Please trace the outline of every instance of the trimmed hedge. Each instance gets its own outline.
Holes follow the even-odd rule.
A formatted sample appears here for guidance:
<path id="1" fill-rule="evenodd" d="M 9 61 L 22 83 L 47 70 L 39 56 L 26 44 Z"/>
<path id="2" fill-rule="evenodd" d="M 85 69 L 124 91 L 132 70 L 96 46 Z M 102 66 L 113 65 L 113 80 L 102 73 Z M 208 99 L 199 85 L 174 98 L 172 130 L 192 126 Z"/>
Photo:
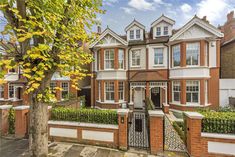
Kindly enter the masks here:
<path id="1" fill-rule="evenodd" d="M 53 108 L 51 112 L 51 120 L 62 121 L 68 121 L 81 122 L 90 123 L 109 124 L 118 124 L 118 115 L 116 111 L 111 110 L 107 110 L 89 109 L 79 109 L 67 108 L 59 107 L 57 108 Z"/>

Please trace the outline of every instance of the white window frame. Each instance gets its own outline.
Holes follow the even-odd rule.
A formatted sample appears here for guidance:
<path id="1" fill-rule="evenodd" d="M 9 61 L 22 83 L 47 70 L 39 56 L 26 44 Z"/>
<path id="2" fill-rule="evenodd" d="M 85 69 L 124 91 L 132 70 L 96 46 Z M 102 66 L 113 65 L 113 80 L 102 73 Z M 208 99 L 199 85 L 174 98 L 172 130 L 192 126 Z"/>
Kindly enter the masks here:
<path id="1" fill-rule="evenodd" d="M 157 37 L 161 36 L 161 27 L 156 27 L 156 35 Z M 158 31 L 158 29 L 159 29 L 159 30 Z"/>
<path id="2" fill-rule="evenodd" d="M 122 81 L 118 82 L 118 92 L 119 100 L 120 100 L 124 101 L 125 93 L 124 94 L 125 89 L 124 91 L 125 87 L 124 82 L 120 82 Z M 122 90 L 120 90 L 120 84 L 122 84 Z M 122 98 L 120 98 L 120 96 L 122 93 Z"/>
<path id="3" fill-rule="evenodd" d="M 180 67 L 180 64 L 175 66 L 174 63 L 174 58 L 175 60 L 174 55 L 175 51 L 174 50 L 175 48 L 179 48 L 180 61 L 181 63 L 181 49 L 180 44 L 179 44 L 172 46 L 172 67 Z"/>
<path id="4" fill-rule="evenodd" d="M 115 53 L 114 49 L 106 49 L 104 52 L 104 69 L 107 70 L 114 70 L 114 65 Z M 106 61 L 113 62 L 113 68 L 107 68 L 106 65 Z M 106 53 L 109 53 L 109 58 L 107 60 L 106 56 Z M 113 60 L 110 56 L 111 56 L 110 53 L 113 53 Z"/>
<path id="5" fill-rule="evenodd" d="M 189 67 L 196 67 L 200 66 L 200 43 L 198 42 L 195 42 L 191 43 L 186 43 L 186 66 Z M 188 50 L 190 47 L 189 46 L 192 45 L 198 45 L 198 64 L 196 65 L 191 64 L 193 63 L 193 60 L 191 55 L 190 57 L 190 64 L 187 64 L 187 56 Z"/>
<path id="6" fill-rule="evenodd" d="M 141 33 L 140 29 L 136 29 L 135 33 L 136 32 L 135 38 L 136 37 L 136 39 L 140 39 L 141 37 Z M 137 35 L 137 31 L 139 31 L 139 35 L 138 33 Z M 138 35 L 138 38 L 137 36 Z"/>
<path id="7" fill-rule="evenodd" d="M 16 98 L 15 95 L 15 90 L 14 85 L 12 85 L 8 84 L 8 99 L 15 99 Z M 13 94 L 12 98 L 11 96 L 10 98 L 10 90 L 12 90 Z M 11 89 L 12 86 L 13 89 Z"/>
<path id="8" fill-rule="evenodd" d="M 124 57 L 125 59 L 124 50 L 122 49 L 118 49 L 118 68 L 122 70 L 124 69 Z M 122 52 L 122 54 L 123 58 L 121 60 L 120 57 L 120 52 Z M 122 67 L 120 67 L 120 62 L 122 62 Z"/>
<path id="9" fill-rule="evenodd" d="M 186 82 L 186 104 L 189 105 L 200 105 L 200 81 L 198 80 L 187 80 Z M 198 84 L 198 91 L 197 92 L 193 91 L 187 91 L 187 87 L 188 85 L 187 84 L 191 84 L 188 86 L 193 86 L 196 81 Z M 192 94 L 193 96 L 193 93 L 198 93 L 198 102 L 192 102 L 193 98 Z M 191 102 L 187 102 L 187 93 L 191 93 Z"/>
<path id="10" fill-rule="evenodd" d="M 3 100 L 4 98 L 4 86 L 2 85 L 0 85 L 0 100 Z"/>
<path id="11" fill-rule="evenodd" d="M 105 102 L 114 102 L 115 96 L 115 87 L 114 82 L 108 81 L 109 82 L 105 82 L 104 87 L 105 85 L 104 90 L 104 94 Z M 113 89 L 113 90 L 106 91 L 108 90 L 106 88 L 111 85 L 112 83 Z M 107 94 L 107 92 L 109 92 L 110 95 L 109 96 L 110 98 L 108 99 L 106 98 Z M 111 96 L 112 92 L 113 94 L 113 99 L 111 99 Z M 109 89 L 111 88 L 110 86 Z"/>
<path id="12" fill-rule="evenodd" d="M 8 69 L 8 74 L 18 74 L 19 70 L 18 71 L 18 67 L 14 67 L 16 68 Z M 11 70 L 14 69 L 16 71 L 14 72 L 9 71 Z"/>
<path id="13" fill-rule="evenodd" d="M 154 61 L 154 66 L 163 66 L 164 64 L 164 48 L 154 48 Z M 158 63 L 160 62 L 159 57 L 157 63 L 156 65 L 155 61 L 156 57 L 155 59 L 156 54 L 160 54 L 161 52 L 162 56 L 162 63 Z M 161 51 L 156 52 L 158 51 L 155 51 L 156 50 L 158 49 L 163 51 L 160 52 Z"/>
<path id="14" fill-rule="evenodd" d="M 130 40 L 133 40 L 135 37 L 134 36 L 135 33 L 134 33 L 134 30 L 130 30 L 130 35 L 129 35 Z M 133 34 L 132 33 L 133 32 Z M 133 35 L 133 36 L 132 36 Z"/>
<path id="15" fill-rule="evenodd" d="M 67 93 L 69 99 L 69 82 L 61 82 L 61 90 L 62 88 L 61 95 L 61 100 L 65 100 L 65 98 L 63 98 L 63 96 L 62 92 L 65 91 L 67 90 L 64 90 L 63 85 L 63 84 L 67 84 L 68 85 L 67 89 L 68 95 Z"/>
<path id="16" fill-rule="evenodd" d="M 168 26 L 164 26 L 163 29 L 163 34 L 164 36 L 168 36 L 169 34 L 169 27 Z M 164 33 L 167 32 L 166 34 Z"/>
<path id="17" fill-rule="evenodd" d="M 181 82 L 179 81 L 173 81 L 172 84 L 172 100 L 174 103 L 178 103 L 179 104 L 181 100 Z M 176 101 L 174 98 L 175 91 L 176 92 L 180 93 L 179 94 L 179 101 Z M 174 90 L 174 86 L 178 86 L 179 88 L 179 90 L 177 91 Z"/>
<path id="18" fill-rule="evenodd" d="M 141 63 L 141 59 L 140 61 L 141 55 L 141 49 L 134 49 L 136 50 L 132 50 L 131 53 L 131 67 L 140 67 Z M 136 61 L 136 64 L 138 59 L 139 59 L 139 65 L 133 65 L 133 59 L 137 60 Z M 133 58 L 133 54 L 134 52 L 138 52 L 139 56 L 138 54 L 139 57 L 137 57 Z"/>

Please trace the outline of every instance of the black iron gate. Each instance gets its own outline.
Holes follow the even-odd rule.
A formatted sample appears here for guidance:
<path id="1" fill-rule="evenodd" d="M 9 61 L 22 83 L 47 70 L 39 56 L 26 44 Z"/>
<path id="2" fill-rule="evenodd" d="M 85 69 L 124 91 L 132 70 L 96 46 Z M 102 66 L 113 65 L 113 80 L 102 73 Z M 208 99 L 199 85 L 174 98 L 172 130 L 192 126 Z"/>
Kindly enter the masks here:
<path id="1" fill-rule="evenodd" d="M 148 115 L 143 112 L 133 112 L 130 116 L 129 120 L 129 124 L 128 143 L 129 147 L 134 147 L 146 149 L 149 148 L 149 130 L 148 119 Z"/>

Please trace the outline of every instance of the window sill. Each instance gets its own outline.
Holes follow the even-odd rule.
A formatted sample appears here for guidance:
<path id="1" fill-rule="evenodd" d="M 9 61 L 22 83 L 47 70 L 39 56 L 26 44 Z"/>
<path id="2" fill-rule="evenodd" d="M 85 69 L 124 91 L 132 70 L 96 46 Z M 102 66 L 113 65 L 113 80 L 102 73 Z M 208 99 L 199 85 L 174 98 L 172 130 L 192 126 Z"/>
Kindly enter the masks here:
<path id="1" fill-rule="evenodd" d="M 164 64 L 160 64 L 158 65 L 153 65 L 153 67 L 165 67 Z"/>
<path id="2" fill-rule="evenodd" d="M 142 66 L 131 66 L 131 68 L 140 68 Z"/>

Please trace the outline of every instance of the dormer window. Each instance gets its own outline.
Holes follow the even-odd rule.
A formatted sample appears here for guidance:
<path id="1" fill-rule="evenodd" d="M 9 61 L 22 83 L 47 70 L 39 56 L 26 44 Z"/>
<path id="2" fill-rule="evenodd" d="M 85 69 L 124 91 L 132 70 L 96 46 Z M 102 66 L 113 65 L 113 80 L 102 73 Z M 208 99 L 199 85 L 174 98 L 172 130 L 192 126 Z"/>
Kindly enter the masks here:
<path id="1" fill-rule="evenodd" d="M 134 39 L 134 30 L 130 30 L 130 39 Z"/>
<path id="2" fill-rule="evenodd" d="M 139 29 L 137 30 L 136 31 L 136 39 L 140 39 L 140 29 Z"/>
<path id="3" fill-rule="evenodd" d="M 168 27 L 166 25 L 164 28 L 164 35 L 168 35 Z"/>
<path id="4" fill-rule="evenodd" d="M 161 27 L 157 27 L 156 35 L 159 36 L 161 35 Z"/>

